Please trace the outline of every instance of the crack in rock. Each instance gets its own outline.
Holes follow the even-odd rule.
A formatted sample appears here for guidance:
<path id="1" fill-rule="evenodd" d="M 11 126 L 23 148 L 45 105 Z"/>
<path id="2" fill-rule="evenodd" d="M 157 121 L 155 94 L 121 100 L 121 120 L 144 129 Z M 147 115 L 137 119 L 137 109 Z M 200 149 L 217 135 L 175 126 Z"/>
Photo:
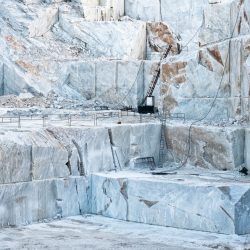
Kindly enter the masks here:
<path id="1" fill-rule="evenodd" d="M 107 189 L 106 184 L 108 185 L 110 184 L 110 180 L 109 179 L 105 179 L 105 180 L 102 185 L 102 189 L 103 193 L 108 199 L 109 200 L 107 204 L 104 205 L 104 209 L 103 209 L 97 213 L 103 215 L 103 213 L 107 212 L 108 209 L 112 203 L 112 197 L 108 195 L 107 191 L 108 187 Z"/>
<path id="2" fill-rule="evenodd" d="M 86 176 L 85 173 L 85 169 L 83 163 L 83 157 L 82 153 L 81 148 L 77 142 L 73 139 L 72 138 L 72 142 L 75 146 L 77 150 L 79 156 L 80 162 L 79 161 L 80 175 L 82 176 Z"/>
<path id="3" fill-rule="evenodd" d="M 77 183 L 77 181 L 75 178 L 75 185 L 77 197 L 77 200 L 79 209 L 79 213 L 81 216 L 82 212 L 81 207 L 79 199 L 79 195 Z"/>
<path id="4" fill-rule="evenodd" d="M 221 206 L 220 207 L 225 214 L 234 222 L 234 220 L 230 214 L 229 215 L 229 211 L 228 213 L 225 208 Z"/>
<path id="5" fill-rule="evenodd" d="M 128 191 L 127 193 L 128 185 L 128 180 L 126 179 L 122 179 L 124 180 L 119 180 L 120 188 L 120 192 L 122 195 L 126 203 L 126 219 L 128 222 L 129 215 L 129 211 L 128 196 Z"/>

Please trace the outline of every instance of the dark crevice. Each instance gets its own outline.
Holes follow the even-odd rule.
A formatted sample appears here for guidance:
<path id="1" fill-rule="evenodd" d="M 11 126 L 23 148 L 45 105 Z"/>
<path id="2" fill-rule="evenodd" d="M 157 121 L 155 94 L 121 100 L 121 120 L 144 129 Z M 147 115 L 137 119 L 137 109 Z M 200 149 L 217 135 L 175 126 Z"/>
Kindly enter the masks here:
<path id="1" fill-rule="evenodd" d="M 123 181 L 121 185 L 120 192 L 122 195 L 126 203 L 126 219 L 128 222 L 129 218 L 129 212 L 128 197 L 128 181 L 127 179 Z"/>
<path id="2" fill-rule="evenodd" d="M 83 157 L 82 153 L 81 148 L 75 140 L 73 138 L 72 142 L 75 146 L 77 150 L 79 157 L 79 166 L 78 164 L 79 168 L 80 176 L 85 176 L 85 170 L 83 162 Z"/>
<path id="3" fill-rule="evenodd" d="M 30 149 L 30 179 L 33 180 L 34 179 L 33 172 L 33 168 L 34 164 L 33 159 L 33 147 L 31 144 Z"/>
<path id="4" fill-rule="evenodd" d="M 97 213 L 103 215 L 103 213 L 105 213 L 108 209 L 112 203 L 112 197 L 108 195 L 107 190 L 109 189 L 105 186 L 110 184 L 110 180 L 109 179 L 105 179 L 105 180 L 102 185 L 102 189 L 103 193 L 108 199 L 108 201 L 106 205 L 105 203 L 103 210 L 102 210 Z"/>
<path id="5" fill-rule="evenodd" d="M 79 195 L 78 190 L 77 181 L 75 178 L 75 185 L 77 197 L 78 206 L 79 208 L 79 213 L 81 216 L 82 212 L 81 207 L 79 199 Z"/>
<path id="6" fill-rule="evenodd" d="M 150 208 L 157 204 L 158 203 L 160 202 L 158 201 L 151 201 L 143 199 L 140 199 L 139 201 L 144 203 L 148 208 Z"/>

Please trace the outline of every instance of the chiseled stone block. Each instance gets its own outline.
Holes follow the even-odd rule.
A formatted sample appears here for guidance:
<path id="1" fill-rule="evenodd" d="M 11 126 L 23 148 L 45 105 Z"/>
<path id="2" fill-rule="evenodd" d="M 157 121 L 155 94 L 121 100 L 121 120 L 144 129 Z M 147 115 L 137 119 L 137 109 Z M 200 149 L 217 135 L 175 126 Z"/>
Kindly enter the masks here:
<path id="1" fill-rule="evenodd" d="M 30 181 L 33 179 L 47 179 L 59 177 L 67 177 L 70 173 L 67 165 L 68 159 L 68 152 L 58 141 L 45 130 L 36 130 L 34 131 L 14 131 L 2 132 L 0 136 L 0 162 L 1 160 L 0 168 L 1 170 L 0 183 L 12 183 Z"/>
<path id="2" fill-rule="evenodd" d="M 149 157 L 154 157 L 156 164 L 158 163 L 159 155 L 160 136 L 161 130 L 161 124 L 153 124 L 147 123 L 149 124 L 138 124 L 130 125 L 112 126 L 110 129 L 112 140 L 113 148 L 115 151 L 122 169 L 129 166 L 133 168 L 134 158 Z"/>
<path id="3" fill-rule="evenodd" d="M 250 129 L 245 129 L 245 160 L 246 166 L 250 172 Z"/>
<path id="4" fill-rule="evenodd" d="M 76 18 L 64 13 L 59 13 L 59 21 L 60 27 L 68 33 L 72 37 L 77 38 L 87 43 L 87 47 L 93 56 L 98 57 L 103 57 L 121 59 L 144 59 L 146 44 L 146 23 L 141 21 L 125 22 L 86 22 L 82 21 L 82 18 Z"/>
<path id="5" fill-rule="evenodd" d="M 81 162 L 83 165 L 85 174 L 88 175 L 94 172 L 107 171 L 114 169 L 113 160 L 110 141 L 107 128 L 72 128 L 52 127 L 47 130 L 67 149 L 68 153 L 68 165 L 70 165 L 71 173 L 77 175 L 81 173 L 79 171 Z"/>
<path id="6" fill-rule="evenodd" d="M 226 234 L 245 234 L 250 233 L 250 189 L 248 183 L 234 183 L 216 178 L 195 177 L 190 175 L 173 175 L 162 177 L 151 177 L 147 175 L 131 173 L 96 174 L 92 176 L 92 213 L 124 220 L 157 225 L 180 228 Z"/>
<path id="7" fill-rule="evenodd" d="M 70 177 L 66 179 L 56 179 L 37 181 L 9 184 L 4 184 L 0 185 L 0 227 L 9 226 L 14 226 L 36 222 L 46 219 L 77 215 L 87 212 L 88 209 L 87 192 L 88 181 L 83 177 Z"/>
<path id="8" fill-rule="evenodd" d="M 191 130 L 191 136 L 190 155 L 188 162 L 190 165 L 207 168 L 211 168 L 231 170 L 235 169 L 244 163 L 244 129 L 235 127 L 223 127 L 194 125 Z M 190 125 L 178 123 L 166 123 L 166 141 L 168 152 L 168 161 L 184 162 L 188 154 L 189 142 L 189 131 Z"/>

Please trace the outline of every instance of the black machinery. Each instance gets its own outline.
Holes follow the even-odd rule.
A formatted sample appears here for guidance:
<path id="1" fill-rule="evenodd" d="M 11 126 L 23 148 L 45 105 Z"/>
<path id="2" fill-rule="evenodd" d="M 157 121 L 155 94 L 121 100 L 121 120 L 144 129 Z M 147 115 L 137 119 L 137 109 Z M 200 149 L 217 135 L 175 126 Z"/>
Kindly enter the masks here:
<path id="1" fill-rule="evenodd" d="M 169 45 L 168 49 L 166 50 L 162 56 L 154 75 L 149 86 L 146 96 L 142 101 L 138 107 L 138 112 L 141 113 L 145 114 L 150 113 L 154 113 L 158 112 L 158 108 L 155 107 L 155 98 L 153 95 L 154 90 L 160 76 L 160 69 L 161 61 L 165 59 L 168 55 L 172 47 L 172 45 Z"/>

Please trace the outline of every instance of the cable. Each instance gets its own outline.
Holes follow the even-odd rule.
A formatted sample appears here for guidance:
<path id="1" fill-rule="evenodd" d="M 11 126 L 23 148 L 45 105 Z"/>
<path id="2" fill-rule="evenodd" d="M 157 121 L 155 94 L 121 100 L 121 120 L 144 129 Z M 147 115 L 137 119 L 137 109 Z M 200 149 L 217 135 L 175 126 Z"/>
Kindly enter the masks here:
<path id="1" fill-rule="evenodd" d="M 230 52 L 230 40 L 229 42 L 229 46 L 227 55 L 223 72 L 218 88 L 216 92 L 216 94 L 214 98 L 210 108 L 206 114 L 201 118 L 197 120 L 192 123 L 191 124 L 189 128 L 188 137 L 188 153 L 186 158 L 179 168 L 181 168 L 186 165 L 187 162 L 190 156 L 191 146 L 191 141 L 192 137 L 191 133 L 193 125 L 194 125 L 197 123 L 202 121 L 207 118 L 207 117 L 210 113 L 211 112 L 218 97 L 221 86 L 225 75 L 226 67 L 229 58 Z M 232 33 L 230 37 L 231 40 L 233 38 L 236 27 L 240 15 L 241 9 L 241 5 L 239 9 L 239 10 L 234 26 Z"/>
<path id="2" fill-rule="evenodd" d="M 141 61 L 140 64 L 137 74 L 135 80 L 132 84 L 131 87 L 127 93 L 124 97 L 121 102 L 120 102 L 115 106 L 119 106 L 124 104 L 123 103 L 125 100 L 130 94 L 130 93 L 132 90 L 134 86 L 137 82 L 137 78 L 138 79 L 141 68 L 142 64 L 143 66 L 143 61 Z"/>
<path id="3" fill-rule="evenodd" d="M 198 28 L 195 33 L 191 38 L 181 49 L 181 51 L 187 47 L 188 47 L 188 46 L 193 40 L 196 36 L 202 27 L 203 25 L 202 23 Z"/>

